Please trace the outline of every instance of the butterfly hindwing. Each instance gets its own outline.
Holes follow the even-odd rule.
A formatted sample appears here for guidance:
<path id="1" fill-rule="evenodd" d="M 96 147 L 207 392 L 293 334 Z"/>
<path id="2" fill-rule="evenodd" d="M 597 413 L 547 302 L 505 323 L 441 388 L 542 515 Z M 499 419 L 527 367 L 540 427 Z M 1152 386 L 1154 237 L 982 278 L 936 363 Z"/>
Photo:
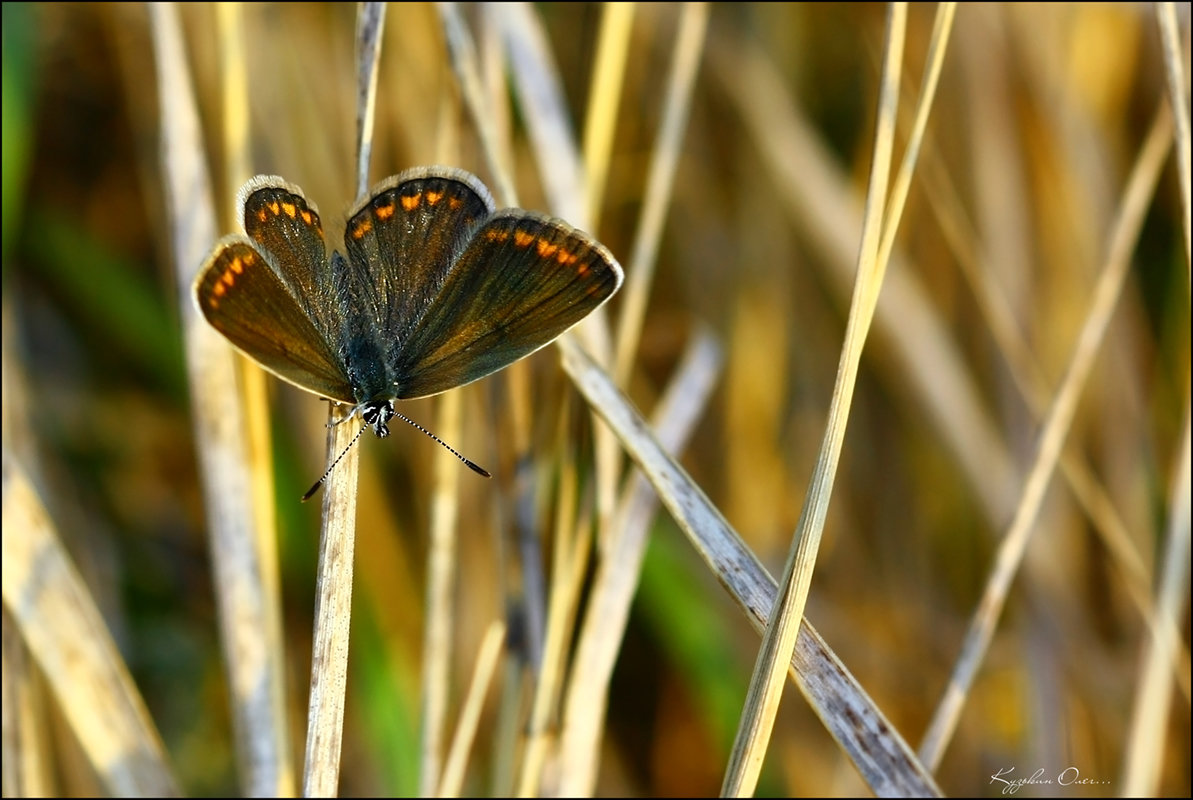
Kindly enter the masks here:
<path id="1" fill-rule="evenodd" d="M 331 303 L 333 289 L 327 263 L 327 255 L 321 220 L 316 208 L 305 197 L 301 189 L 277 176 L 259 175 L 248 181 L 238 193 L 242 224 L 247 235 L 272 257 L 271 263 L 278 278 L 326 339 L 334 340 L 336 333 L 335 307 Z"/>
<path id="2" fill-rule="evenodd" d="M 474 230 L 492 214 L 493 202 L 486 188 L 474 177 L 460 170 L 435 167 L 410 170 L 374 186 L 368 198 L 351 211 L 344 238 L 349 264 L 342 281 L 337 281 L 337 293 L 347 314 L 359 317 L 349 336 L 380 327 L 385 333 L 385 352 L 391 361 L 394 352 L 405 348 L 407 336 L 440 291 L 444 278 Z"/>

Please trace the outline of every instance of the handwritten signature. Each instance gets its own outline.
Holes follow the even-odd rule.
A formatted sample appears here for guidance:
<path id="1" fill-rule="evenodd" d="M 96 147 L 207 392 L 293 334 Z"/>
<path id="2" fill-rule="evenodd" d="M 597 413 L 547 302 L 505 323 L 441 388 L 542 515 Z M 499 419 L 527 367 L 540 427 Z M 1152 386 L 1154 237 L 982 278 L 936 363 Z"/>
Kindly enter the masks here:
<path id="1" fill-rule="evenodd" d="M 1005 795 L 1013 795 L 1025 786 L 1038 785 L 1061 786 L 1082 786 L 1105 785 L 1110 781 L 1081 777 L 1078 768 L 1070 766 L 1054 776 L 1047 776 L 1043 767 L 1039 769 L 1029 777 L 1017 778 L 1011 777 L 1016 768 L 1001 768 L 991 776 L 990 783 L 999 783 L 1004 784 L 1000 792 Z"/>

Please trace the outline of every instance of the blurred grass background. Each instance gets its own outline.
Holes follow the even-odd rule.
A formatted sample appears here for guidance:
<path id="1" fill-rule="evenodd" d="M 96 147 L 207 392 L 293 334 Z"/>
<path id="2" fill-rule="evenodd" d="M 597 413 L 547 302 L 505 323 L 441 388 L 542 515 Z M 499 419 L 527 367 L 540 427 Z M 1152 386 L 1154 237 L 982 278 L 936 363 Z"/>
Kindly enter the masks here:
<path id="1" fill-rule="evenodd" d="M 987 452 L 991 474 L 976 481 L 921 390 L 890 327 L 876 324 L 864 358 L 807 615 L 907 741 L 916 747 L 940 698 L 1033 449 L 1039 421 L 982 309 L 991 293 L 1003 299 L 1046 388 L 1057 385 L 1082 322 L 1126 179 L 1166 88 L 1154 13 L 1144 5 L 1027 5 L 960 7 L 919 176 L 902 223 L 895 264 L 921 286 L 971 381 L 1002 452 Z M 186 795 L 240 792 L 187 393 L 161 168 L 155 70 L 146 9 L 118 4 L 3 5 L 4 448 L 20 455 L 132 672 Z M 640 409 L 652 409 L 697 326 L 708 325 L 724 347 L 724 372 L 681 462 L 774 575 L 780 573 L 820 439 L 842 339 L 849 287 L 825 228 L 856 221 L 794 187 L 769 154 L 795 145 L 780 125 L 790 114 L 813 135 L 817 176 L 860 206 L 869 163 L 885 11 L 882 5 L 726 4 L 713 7 L 639 351 L 626 391 Z M 937 779 L 946 794 L 1000 794 L 990 775 L 1011 766 L 1022 776 L 1076 767 L 1094 786 L 1026 788 L 1022 794 L 1105 796 L 1117 787 L 1148 628 L 1112 555 L 1064 481 L 1054 477 L 1029 553 Z M 677 796 L 718 792 L 759 640 L 664 512 L 658 514 L 612 688 L 596 793 Z M 1102 485 L 1154 587 L 1190 382 L 1189 287 L 1175 159 L 1168 160 L 1139 241 L 1126 288 L 1067 440 Z M 420 659 L 434 442 L 397 426 L 389 441 L 362 440 L 353 633 L 340 794 L 417 793 Z M 246 6 L 252 171 L 285 175 L 318 204 L 330 236 L 353 199 L 354 5 Z M 519 591 L 510 546 L 516 425 L 501 377 L 463 388 L 463 435 L 450 443 L 496 475 L 489 483 L 462 476 L 452 708 L 459 703 L 485 626 Z M 387 11 L 372 179 L 436 160 L 450 137 L 463 167 L 490 181 L 465 114 L 443 119 L 441 98 L 455 90 L 434 8 L 396 4 Z M 323 469 L 325 405 L 271 381 L 288 704 L 297 761 L 302 761 L 319 511 L 295 500 Z M 625 264 L 632 246 L 679 13 L 674 6 L 638 6 L 597 237 Z M 758 793 L 854 795 L 866 788 L 799 694 L 788 690 Z M 556 462 L 561 448 L 584 449 L 587 421 L 550 348 L 532 357 L 533 417 L 528 424 L 542 545 L 550 559 Z M 537 5 L 578 131 L 582 130 L 601 6 L 586 4 Z M 208 5 L 180 8 L 211 164 L 222 164 L 215 13 Z M 1156 793 L 1190 794 L 1187 574 L 1179 669 Z M 507 741 L 491 692 L 464 791 L 498 792 Z M 66 726 L 51 723 L 54 784 L 67 795 L 100 792 Z M 521 205 L 545 207 L 515 112 L 512 152 Z M 919 78 L 933 7 L 912 6 L 907 51 L 908 86 Z M 432 428 L 438 399 L 409 402 L 399 410 Z M 228 208 L 236 189 L 212 169 L 217 207 Z M 781 105 L 757 77 L 760 63 L 777 82 Z M 486 17 L 467 8 L 475 37 Z M 981 283 L 960 266 L 968 251 Z"/>

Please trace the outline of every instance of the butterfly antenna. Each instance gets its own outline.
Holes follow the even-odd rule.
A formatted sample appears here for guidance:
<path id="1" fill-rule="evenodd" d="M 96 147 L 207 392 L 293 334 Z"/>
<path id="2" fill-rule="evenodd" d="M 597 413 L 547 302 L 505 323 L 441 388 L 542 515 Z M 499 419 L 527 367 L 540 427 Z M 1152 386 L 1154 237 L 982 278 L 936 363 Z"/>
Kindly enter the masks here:
<path id="1" fill-rule="evenodd" d="M 482 467 L 468 459 L 434 434 L 416 422 L 402 414 L 395 411 L 392 415 L 401 419 L 422 432 L 445 448 L 471 469 L 475 472 L 487 478 L 491 477 L 490 473 Z"/>
<path id="2" fill-rule="evenodd" d="M 337 457 L 327 469 L 320 479 L 302 496 L 301 502 L 305 502 L 315 495 L 324 483 L 328 476 L 348 451 L 358 440 L 368 427 L 365 423 L 351 441 Z"/>

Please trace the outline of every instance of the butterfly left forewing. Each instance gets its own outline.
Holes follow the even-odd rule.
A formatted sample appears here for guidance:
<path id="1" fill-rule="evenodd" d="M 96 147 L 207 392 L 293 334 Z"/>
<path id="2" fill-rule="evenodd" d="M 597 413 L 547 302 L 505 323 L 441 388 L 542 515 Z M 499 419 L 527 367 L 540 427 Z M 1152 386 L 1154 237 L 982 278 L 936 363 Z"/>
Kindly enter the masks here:
<path id="1" fill-rule="evenodd" d="M 446 277 L 442 287 L 404 343 L 393 370 L 397 378 L 399 399 L 433 394 L 479 379 L 542 347 L 592 312 L 619 288 L 622 278 L 621 267 L 607 250 L 584 233 L 559 220 L 513 208 L 494 215 L 478 229 Z"/>

